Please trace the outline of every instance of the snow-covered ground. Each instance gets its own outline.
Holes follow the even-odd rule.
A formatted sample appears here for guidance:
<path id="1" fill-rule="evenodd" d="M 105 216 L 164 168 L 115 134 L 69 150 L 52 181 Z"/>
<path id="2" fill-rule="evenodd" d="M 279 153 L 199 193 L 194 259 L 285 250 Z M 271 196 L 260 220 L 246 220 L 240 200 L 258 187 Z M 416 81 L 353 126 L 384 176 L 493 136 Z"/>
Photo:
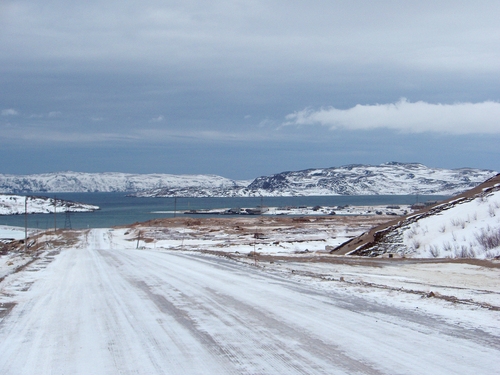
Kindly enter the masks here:
<path id="1" fill-rule="evenodd" d="M 5 239 L 13 239 L 17 240 L 22 239 L 25 237 L 25 229 L 20 227 L 6 226 L 0 226 L 0 240 Z M 30 233 L 32 232 L 30 229 Z"/>
<path id="2" fill-rule="evenodd" d="M 26 254 L 22 251 L 7 251 L 12 241 L 25 240 L 25 229 L 20 227 L 4 226 L 0 226 L 0 281 L 6 276 L 12 273 L 33 261 L 34 257 L 30 252 Z M 42 243 L 52 237 L 43 235 L 39 236 L 35 242 L 31 237 L 37 235 L 37 231 L 28 228 L 28 244 L 30 247 L 37 242 Z M 24 250 L 24 246 L 20 246 L 19 249 Z M 1 307 L 0 309 L 0 317 L 1 315 Z"/>
<path id="3" fill-rule="evenodd" d="M 217 218 L 209 219 L 181 218 L 177 223 L 174 218 L 137 226 L 132 229 L 116 229 L 110 232 L 113 242 L 117 241 L 117 246 L 124 247 L 136 246 L 146 249 L 162 249 L 225 252 L 223 253 L 246 254 L 255 251 L 261 254 L 299 254 L 315 252 L 325 253 L 331 248 L 335 247 L 348 240 L 359 235 L 370 228 L 376 223 L 388 220 L 386 216 L 345 216 L 336 215 L 319 217 L 271 217 L 245 216 L 234 218 Z"/>
<path id="4" fill-rule="evenodd" d="M 0 284 L 0 374 L 159 374 L 172 373 L 195 374 L 462 374 L 498 374 L 498 357 L 500 353 L 500 313 L 492 307 L 500 306 L 499 269 L 493 261 L 477 265 L 469 263 L 431 262 L 379 259 L 379 263 L 353 258 L 355 262 L 333 262 L 341 257 L 330 256 L 332 263 L 323 263 L 297 258 L 287 261 L 254 261 L 246 257 L 231 259 L 192 251 L 168 250 L 143 237 L 131 238 L 135 231 L 126 229 L 80 231 L 78 245 L 57 249 L 38 249 L 42 253 L 23 269 L 7 275 Z M 161 239 L 163 246 L 178 239 Z"/>
<path id="5" fill-rule="evenodd" d="M 424 214 L 409 218 L 406 224 L 399 226 L 385 236 L 389 238 L 380 247 L 393 246 L 400 255 L 422 258 L 467 258 L 490 259 L 500 256 L 500 186 L 496 186 L 486 193 L 478 195 L 473 198 L 445 204 L 441 211 L 439 205 L 432 215 Z"/>
<path id="6" fill-rule="evenodd" d="M 12 241 L 24 239 L 26 234 L 25 229 L 20 227 L 4 226 L 0 226 L 0 280 L 7 275 L 13 272 L 14 270 L 30 261 L 31 257 L 23 254 L 15 253 L 11 253 L 3 250 L 5 246 Z M 28 231 L 28 237 L 35 233 L 31 230 Z"/>
<path id="7" fill-rule="evenodd" d="M 483 197 L 457 205 L 450 209 L 442 211 L 439 215 L 428 216 L 402 229 L 404 233 L 403 242 L 412 256 L 419 257 L 486 258 L 492 258 L 500 256 L 500 191 L 496 191 Z"/>

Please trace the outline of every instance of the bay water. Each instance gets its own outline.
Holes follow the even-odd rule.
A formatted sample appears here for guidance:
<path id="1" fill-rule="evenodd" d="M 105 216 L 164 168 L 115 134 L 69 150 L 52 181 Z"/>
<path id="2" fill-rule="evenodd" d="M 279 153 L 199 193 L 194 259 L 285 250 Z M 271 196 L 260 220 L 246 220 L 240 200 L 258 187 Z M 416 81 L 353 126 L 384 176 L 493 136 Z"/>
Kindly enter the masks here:
<path id="1" fill-rule="evenodd" d="M 183 213 L 190 210 L 198 210 L 232 208 L 250 208 L 262 205 L 267 207 L 304 206 L 308 207 L 319 206 L 342 206 L 346 205 L 357 206 L 396 205 L 412 204 L 419 202 L 442 200 L 448 198 L 447 196 L 435 195 L 430 196 L 400 195 L 337 196 L 332 196 L 241 198 L 139 198 L 127 197 L 125 193 L 60 193 L 56 194 L 39 194 L 49 197 L 96 205 L 100 207 L 98 211 L 85 213 L 72 213 L 67 216 L 63 213 L 53 214 L 30 214 L 27 218 L 29 228 L 45 229 L 57 227 L 78 229 L 89 228 L 103 228 L 136 223 L 158 218 L 167 218 L 177 216 L 213 217 L 213 215 L 192 215 Z M 0 217 L 0 225 L 7 225 L 25 227 L 25 215 L 7 215 Z"/>

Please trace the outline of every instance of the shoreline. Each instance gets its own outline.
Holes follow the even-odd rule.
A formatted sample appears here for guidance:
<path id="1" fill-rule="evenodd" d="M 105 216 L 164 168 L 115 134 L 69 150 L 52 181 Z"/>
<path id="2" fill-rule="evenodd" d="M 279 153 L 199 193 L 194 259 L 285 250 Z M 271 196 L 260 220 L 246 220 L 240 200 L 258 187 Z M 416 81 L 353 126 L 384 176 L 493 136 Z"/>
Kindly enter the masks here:
<path id="1" fill-rule="evenodd" d="M 342 216 L 401 216 L 414 212 L 410 205 L 362 205 L 358 206 L 350 205 L 342 206 L 320 206 L 308 207 L 304 206 L 266 207 L 222 208 L 190 210 L 181 210 L 177 211 L 169 210 L 160 210 L 150 212 L 157 214 L 166 214 L 195 215 L 234 216 L 232 217 L 243 216 L 333 216 L 337 215 Z"/>

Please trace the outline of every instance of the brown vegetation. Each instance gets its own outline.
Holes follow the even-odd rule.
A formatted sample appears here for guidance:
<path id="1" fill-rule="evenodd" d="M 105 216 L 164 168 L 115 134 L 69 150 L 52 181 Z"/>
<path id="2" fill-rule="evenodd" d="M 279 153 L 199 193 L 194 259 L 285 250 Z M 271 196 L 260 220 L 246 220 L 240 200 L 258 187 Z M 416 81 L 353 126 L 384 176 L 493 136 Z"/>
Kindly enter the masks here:
<path id="1" fill-rule="evenodd" d="M 370 249 L 379 244 L 383 243 L 386 238 L 397 228 L 410 223 L 426 216 L 432 215 L 456 203 L 473 199 L 492 190 L 497 188 L 500 183 L 500 174 L 489 179 L 482 184 L 474 188 L 447 200 L 427 207 L 422 210 L 389 222 L 384 223 L 374 227 L 370 230 L 362 235 L 347 242 L 339 246 L 331 251 L 332 254 L 343 255 L 349 254 L 358 255 L 372 255 L 373 253 Z"/>

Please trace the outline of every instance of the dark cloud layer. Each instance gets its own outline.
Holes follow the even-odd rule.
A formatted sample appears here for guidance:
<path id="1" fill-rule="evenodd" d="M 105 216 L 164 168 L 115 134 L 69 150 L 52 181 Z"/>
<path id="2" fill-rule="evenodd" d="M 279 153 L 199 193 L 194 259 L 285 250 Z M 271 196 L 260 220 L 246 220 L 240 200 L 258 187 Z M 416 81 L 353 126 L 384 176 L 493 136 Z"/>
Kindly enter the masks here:
<path id="1" fill-rule="evenodd" d="M 376 163 L 393 160 L 422 162 L 439 167 L 469 166 L 499 170 L 497 113 L 500 101 L 499 11 L 500 5 L 497 1 L 470 2 L 318 1 L 103 1 L 73 2 L 49 0 L 43 2 L 6 0 L 0 4 L 0 124 L 2 173 L 27 173 L 60 170 L 190 173 L 214 173 L 236 178 L 249 178 L 278 171 L 354 163 Z"/>

